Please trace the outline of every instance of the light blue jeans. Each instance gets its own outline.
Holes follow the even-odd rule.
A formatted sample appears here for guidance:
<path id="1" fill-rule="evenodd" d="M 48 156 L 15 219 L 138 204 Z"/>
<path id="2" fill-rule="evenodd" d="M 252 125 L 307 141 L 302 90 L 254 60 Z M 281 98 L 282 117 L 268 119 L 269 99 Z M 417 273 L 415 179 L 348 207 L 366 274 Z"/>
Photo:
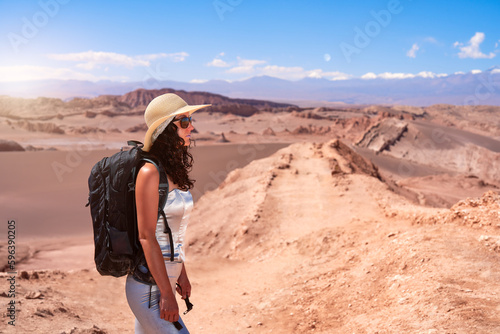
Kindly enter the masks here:
<path id="1" fill-rule="evenodd" d="M 159 301 L 160 293 L 156 285 L 151 286 L 138 281 L 129 275 L 126 281 L 126 295 L 128 303 L 135 316 L 135 334 L 190 334 L 180 317 L 178 322 L 183 326 L 182 330 L 178 331 L 172 323 L 160 318 Z M 175 285 L 182 269 L 182 263 L 172 262 L 166 262 L 167 270 L 169 278 L 174 294 L 176 293 L 175 289 Z"/>

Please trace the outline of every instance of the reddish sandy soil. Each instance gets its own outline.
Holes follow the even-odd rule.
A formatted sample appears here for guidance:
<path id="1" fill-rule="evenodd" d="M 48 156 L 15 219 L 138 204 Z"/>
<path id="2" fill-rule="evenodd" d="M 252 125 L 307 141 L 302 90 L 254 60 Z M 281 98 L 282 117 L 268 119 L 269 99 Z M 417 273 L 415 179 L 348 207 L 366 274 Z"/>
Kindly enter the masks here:
<path id="1" fill-rule="evenodd" d="M 459 127 L 446 133 L 453 141 L 452 147 L 422 146 L 422 137 L 437 127 L 450 126 L 451 116 L 435 117 L 435 123 L 410 125 L 409 130 L 386 150 L 379 153 L 351 145 L 381 119 L 370 111 L 370 117 L 354 112 L 344 122 L 294 116 L 289 113 L 259 114 L 246 118 L 232 115 L 216 116 L 201 113 L 197 121 L 198 137 L 196 177 L 199 181 L 195 190 L 196 203 L 188 231 L 187 268 L 193 286 L 192 301 L 195 309 L 182 318 L 192 333 L 500 333 L 500 266 L 500 197 L 496 192 L 498 186 L 482 166 L 496 166 L 497 152 L 475 135 L 487 136 L 493 129 L 473 124 L 475 130 L 468 133 L 461 118 Z M 1 233 L 5 241 L 7 220 L 16 219 L 16 258 L 15 297 L 9 297 L 8 283 L 1 287 L 2 318 L 0 333 L 133 333 L 133 317 L 125 299 L 123 278 L 102 277 L 94 270 L 90 216 L 86 208 L 86 180 L 90 166 L 109 151 L 96 150 L 116 147 L 131 136 L 141 139 L 142 133 L 113 132 L 98 141 L 95 136 L 42 134 L 14 128 L 3 122 L 0 126 L 24 146 L 57 147 L 58 151 L 3 153 L 0 165 L 2 191 L 0 204 L 5 224 Z M 16 305 L 16 326 L 10 326 L 6 305 L 14 299 Z M 128 127 L 138 119 L 114 117 L 114 126 L 119 129 Z M 440 156 L 447 160 L 452 154 L 463 159 L 455 161 L 457 167 L 469 162 L 467 170 L 454 169 L 450 162 L 436 160 Z M 71 171 L 58 178 L 53 162 L 70 164 Z M 471 145 L 485 150 L 480 159 L 470 155 Z M 0 250 L 0 262 L 6 264 L 7 250 L 4 241 Z M 223 131 L 230 144 L 215 142 Z M 87 140 L 92 149 L 83 149 L 78 145 Z M 81 116 L 75 116 L 75 123 L 86 120 Z M 11 275 L 5 272 L 0 279 L 7 280 Z M 291 133 L 302 125 L 304 129 Z"/>

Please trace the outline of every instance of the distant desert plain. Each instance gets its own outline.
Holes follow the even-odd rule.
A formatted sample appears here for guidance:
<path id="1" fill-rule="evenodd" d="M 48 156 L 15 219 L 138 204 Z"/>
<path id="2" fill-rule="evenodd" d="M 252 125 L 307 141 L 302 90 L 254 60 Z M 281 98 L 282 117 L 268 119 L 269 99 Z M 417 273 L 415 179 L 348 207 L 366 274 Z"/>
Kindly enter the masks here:
<path id="1" fill-rule="evenodd" d="M 67 101 L 51 98 L 24 99 L 0 95 L 0 207 L 3 222 L 0 241 L 1 287 L 0 292 L 1 314 L 0 333 L 114 334 L 134 332 L 134 317 L 127 304 L 124 289 L 125 278 L 101 277 L 94 268 L 92 224 L 87 204 L 87 180 L 91 167 L 103 157 L 115 153 L 131 139 L 142 141 L 147 128 L 142 117 L 146 106 L 155 96 L 174 91 L 191 104 L 212 104 L 211 108 L 194 113 L 193 178 L 197 180 L 192 191 L 195 203 L 187 234 L 187 269 L 192 285 L 193 310 L 182 318 L 192 334 L 200 333 L 500 333 L 500 107 L 484 105 L 472 106 L 436 105 L 424 107 L 392 105 L 354 105 L 314 102 L 311 107 L 277 102 L 229 98 L 211 93 L 141 89 L 120 96 L 106 95 L 88 99 L 78 98 Z M 185 305 L 179 300 L 181 313 Z"/>

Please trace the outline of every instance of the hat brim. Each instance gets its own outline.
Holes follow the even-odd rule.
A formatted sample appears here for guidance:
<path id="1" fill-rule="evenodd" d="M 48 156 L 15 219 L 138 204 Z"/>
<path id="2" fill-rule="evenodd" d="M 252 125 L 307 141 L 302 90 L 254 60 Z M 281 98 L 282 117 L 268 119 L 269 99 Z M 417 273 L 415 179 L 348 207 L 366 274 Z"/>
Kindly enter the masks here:
<path id="1" fill-rule="evenodd" d="M 187 105 L 179 109 L 174 112 L 155 121 L 148 129 L 145 136 L 143 151 L 149 152 L 152 146 L 154 141 L 152 139 L 153 134 L 156 129 L 165 122 L 169 122 L 177 115 L 183 114 L 187 112 L 191 115 L 193 113 L 198 110 L 212 105 L 210 103 L 205 105 Z"/>

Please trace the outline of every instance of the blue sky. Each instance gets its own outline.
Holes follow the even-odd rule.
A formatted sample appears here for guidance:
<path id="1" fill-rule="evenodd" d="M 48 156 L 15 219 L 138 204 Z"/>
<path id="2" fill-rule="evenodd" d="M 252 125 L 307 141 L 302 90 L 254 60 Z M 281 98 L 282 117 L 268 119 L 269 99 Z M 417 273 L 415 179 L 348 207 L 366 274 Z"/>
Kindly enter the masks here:
<path id="1" fill-rule="evenodd" d="M 198 82 L 216 79 L 235 81 L 261 75 L 267 75 L 289 80 L 297 80 L 308 77 L 332 80 L 383 78 L 390 79 L 419 76 L 432 77 L 460 72 L 483 71 L 500 63 L 500 1 L 386 0 L 361 1 L 351 0 L 342 1 L 178 0 L 148 1 L 103 1 L 51 0 L 29 1 L 0 0 L 0 81 L 59 79 L 141 81 L 150 79 Z"/>

